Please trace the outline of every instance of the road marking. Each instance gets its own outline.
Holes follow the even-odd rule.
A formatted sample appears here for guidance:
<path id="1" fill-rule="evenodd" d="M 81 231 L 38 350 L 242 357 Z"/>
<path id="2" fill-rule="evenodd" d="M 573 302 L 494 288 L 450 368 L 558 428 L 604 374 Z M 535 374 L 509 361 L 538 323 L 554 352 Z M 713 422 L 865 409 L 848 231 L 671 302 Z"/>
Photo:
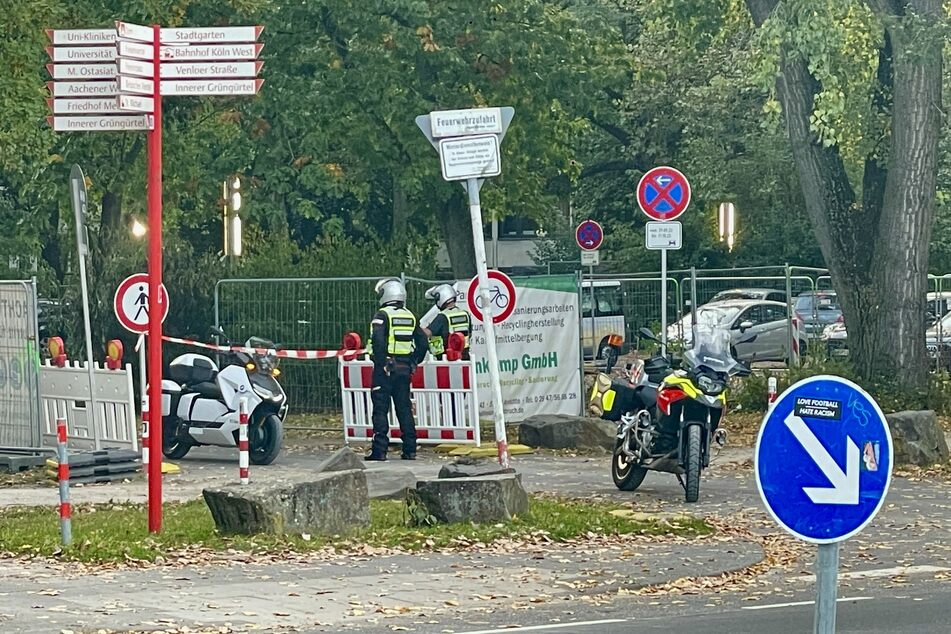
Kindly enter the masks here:
<path id="1" fill-rule="evenodd" d="M 837 576 L 841 580 L 868 579 L 920 574 L 944 572 L 951 570 L 951 568 L 926 565 L 916 565 L 914 566 L 902 566 L 887 568 L 860 571 L 840 572 Z M 797 582 L 814 582 L 816 579 L 815 575 L 806 575 L 790 578 L 790 581 Z"/>
<path id="2" fill-rule="evenodd" d="M 516 627 L 511 627 L 498 629 L 471 631 L 461 634 L 504 634 L 510 632 L 537 631 L 560 629 L 571 627 L 575 627 L 610 624 L 614 624 L 628 622 L 624 619 L 604 619 L 606 620 L 587 621 L 534 626 Z"/>
<path id="3" fill-rule="evenodd" d="M 765 605 L 745 606 L 741 609 L 746 610 L 759 610 L 806 606 L 815 604 L 814 600 L 809 601 L 793 602 L 786 603 Z M 848 597 L 838 598 L 836 602 L 849 602 L 871 600 L 875 597 L 864 596 L 866 597 Z"/>

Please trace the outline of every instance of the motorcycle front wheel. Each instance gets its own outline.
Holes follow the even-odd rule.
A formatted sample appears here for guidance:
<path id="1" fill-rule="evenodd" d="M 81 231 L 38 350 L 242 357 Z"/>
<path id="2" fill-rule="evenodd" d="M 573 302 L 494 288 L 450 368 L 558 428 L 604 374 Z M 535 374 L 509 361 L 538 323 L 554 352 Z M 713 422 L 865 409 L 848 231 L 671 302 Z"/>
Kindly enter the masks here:
<path id="1" fill-rule="evenodd" d="M 641 485 L 647 473 L 647 469 L 628 461 L 627 457 L 624 453 L 622 447 L 623 441 L 619 439 L 616 442 L 612 458 L 612 477 L 615 484 L 618 489 L 624 491 L 634 491 Z"/>
<path id="2" fill-rule="evenodd" d="M 693 423 L 686 428 L 687 433 L 685 459 L 685 502 L 690 503 L 697 502 L 699 498 L 700 480 L 702 468 L 702 449 L 701 426 Z"/>
<path id="3" fill-rule="evenodd" d="M 278 456 L 280 452 L 283 438 L 283 423 L 276 414 L 269 414 L 258 424 L 249 425 L 249 456 L 251 464 L 260 465 L 267 465 L 272 463 Z"/>

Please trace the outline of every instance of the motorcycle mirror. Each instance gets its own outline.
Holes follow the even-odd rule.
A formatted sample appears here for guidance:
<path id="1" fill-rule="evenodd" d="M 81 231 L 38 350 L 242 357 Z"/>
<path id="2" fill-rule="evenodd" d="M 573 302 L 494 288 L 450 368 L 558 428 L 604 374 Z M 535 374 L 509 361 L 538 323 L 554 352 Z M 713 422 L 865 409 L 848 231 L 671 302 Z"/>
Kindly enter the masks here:
<path id="1" fill-rule="evenodd" d="M 752 370 L 744 363 L 738 363 L 738 367 L 734 373 L 735 376 L 742 377 L 750 376 L 752 374 Z"/>
<path id="2" fill-rule="evenodd" d="M 210 327 L 210 332 L 214 335 L 216 335 L 223 338 L 227 338 L 227 336 L 222 329 L 217 326 L 214 326 Z"/>
<path id="3" fill-rule="evenodd" d="M 657 338 L 651 330 L 645 327 L 643 327 L 638 329 L 637 333 L 640 338 L 647 339 L 653 341 L 658 342 Z"/>

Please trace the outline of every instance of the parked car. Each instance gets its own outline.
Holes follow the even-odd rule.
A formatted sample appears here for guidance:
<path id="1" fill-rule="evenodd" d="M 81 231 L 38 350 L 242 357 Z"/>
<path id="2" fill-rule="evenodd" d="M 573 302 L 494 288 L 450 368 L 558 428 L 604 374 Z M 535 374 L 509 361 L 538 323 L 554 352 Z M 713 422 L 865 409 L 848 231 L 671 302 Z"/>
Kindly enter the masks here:
<path id="1" fill-rule="evenodd" d="M 697 309 L 698 322 L 709 321 L 718 326 L 726 328 L 730 332 L 734 358 L 742 362 L 765 361 L 786 361 L 788 356 L 789 340 L 787 309 L 786 303 L 763 300 L 726 300 L 706 304 Z M 672 325 L 668 330 L 668 341 L 682 341 L 685 347 L 690 347 L 691 341 L 690 314 L 679 322 Z M 742 339 L 746 339 L 752 334 L 756 335 L 752 341 L 745 343 L 737 343 Z M 800 341 L 800 345 L 803 350 L 806 342 Z M 682 328 L 683 337 L 679 336 Z"/>
<path id="2" fill-rule="evenodd" d="M 928 293 L 928 308 L 925 318 L 925 322 L 928 327 L 926 331 L 926 343 L 929 354 L 933 359 L 937 359 L 941 350 L 941 357 L 951 360 L 951 313 L 946 309 L 940 321 L 934 317 L 934 308 L 948 305 L 951 293 L 933 293 Z M 830 357 L 849 357 L 848 340 L 848 332 L 843 319 L 825 327 L 821 337 L 822 342 L 827 352 Z"/>
<path id="3" fill-rule="evenodd" d="M 801 331 L 809 337 L 814 338 L 821 338 L 827 326 L 844 321 L 842 310 L 838 302 L 835 291 L 806 291 L 796 297 L 793 307 L 794 313 L 801 323 Z"/>
<path id="4" fill-rule="evenodd" d="M 626 328 L 621 283 L 615 280 L 595 280 L 593 292 L 595 305 L 592 319 L 592 289 L 590 280 L 584 280 L 582 284 L 581 301 L 581 310 L 582 314 L 581 333 L 584 355 L 587 360 L 596 359 L 608 362 L 612 356 L 616 359 L 623 341 Z"/>
<path id="5" fill-rule="evenodd" d="M 765 300 L 786 303 L 786 292 L 780 290 L 765 288 L 735 288 L 718 292 L 708 303 L 730 300 Z"/>

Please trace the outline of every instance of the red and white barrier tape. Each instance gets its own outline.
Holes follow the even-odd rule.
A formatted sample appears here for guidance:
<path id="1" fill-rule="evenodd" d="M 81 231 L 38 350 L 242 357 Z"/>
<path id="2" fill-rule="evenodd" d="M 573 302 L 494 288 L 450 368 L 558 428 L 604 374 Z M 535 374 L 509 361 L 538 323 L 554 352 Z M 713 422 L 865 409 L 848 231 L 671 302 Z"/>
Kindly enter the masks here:
<path id="1" fill-rule="evenodd" d="M 239 478 L 240 484 L 245 485 L 249 484 L 249 454 L 248 423 L 249 418 L 248 411 L 248 403 L 246 397 L 239 400 Z"/>
<path id="2" fill-rule="evenodd" d="M 365 353 L 365 349 L 349 350 L 289 350 L 269 348 L 258 348 L 242 346 L 225 346 L 205 343 L 194 340 L 167 336 L 162 336 L 163 341 L 221 352 L 243 352 L 248 354 L 271 355 L 281 358 L 304 359 L 311 360 L 343 357 L 351 359 Z"/>

